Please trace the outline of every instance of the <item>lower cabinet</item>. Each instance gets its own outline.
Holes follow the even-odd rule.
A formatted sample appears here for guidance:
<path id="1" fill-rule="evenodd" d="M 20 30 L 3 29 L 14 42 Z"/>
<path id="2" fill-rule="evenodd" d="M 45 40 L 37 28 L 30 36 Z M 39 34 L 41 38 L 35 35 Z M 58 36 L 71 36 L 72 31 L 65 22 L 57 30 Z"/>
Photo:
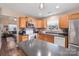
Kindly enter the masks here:
<path id="1" fill-rule="evenodd" d="M 49 42 L 54 43 L 54 36 L 53 35 L 49 35 L 40 33 L 38 34 L 37 35 L 37 39 L 38 39 Z"/>
<path id="2" fill-rule="evenodd" d="M 30 38 L 29 37 L 28 35 L 20 35 L 19 37 L 20 41 L 19 39 L 20 43 L 22 41 L 26 41 Z"/>
<path id="3" fill-rule="evenodd" d="M 45 41 L 56 44 L 56 45 L 66 47 L 64 48 L 68 48 L 68 37 L 66 36 L 61 36 L 63 37 L 59 36 L 61 37 L 57 36 L 45 34 L 39 33 L 37 35 L 37 39 Z"/>

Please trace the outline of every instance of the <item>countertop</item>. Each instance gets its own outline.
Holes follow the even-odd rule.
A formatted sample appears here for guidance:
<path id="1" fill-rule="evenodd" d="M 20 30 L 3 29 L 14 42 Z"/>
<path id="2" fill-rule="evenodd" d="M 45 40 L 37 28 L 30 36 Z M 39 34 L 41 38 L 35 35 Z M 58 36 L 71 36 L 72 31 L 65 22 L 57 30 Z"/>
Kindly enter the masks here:
<path id="1" fill-rule="evenodd" d="M 23 42 L 20 42 L 19 44 L 19 48 L 23 50 L 24 51 L 26 55 L 31 56 L 75 56 L 79 55 L 79 46 L 78 48 L 68 47 L 70 48 L 65 48 L 51 43 L 45 42 L 47 41 L 43 41 L 36 39 L 27 41 Z"/>
<path id="2" fill-rule="evenodd" d="M 63 37 L 68 36 L 68 35 L 64 33 L 60 33 L 52 32 L 38 32 L 41 34 L 53 35 L 59 37 Z"/>

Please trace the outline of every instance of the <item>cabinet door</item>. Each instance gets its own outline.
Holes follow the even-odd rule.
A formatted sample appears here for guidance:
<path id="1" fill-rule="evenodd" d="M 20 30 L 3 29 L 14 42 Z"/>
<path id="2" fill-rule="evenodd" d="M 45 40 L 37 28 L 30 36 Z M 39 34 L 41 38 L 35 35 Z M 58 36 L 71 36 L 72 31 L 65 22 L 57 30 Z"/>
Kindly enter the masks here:
<path id="1" fill-rule="evenodd" d="M 61 16 L 59 20 L 59 27 L 62 28 L 68 28 L 68 16 L 64 15 L 66 16 Z"/>
<path id="2" fill-rule="evenodd" d="M 44 21 L 42 20 L 36 20 L 36 28 L 44 28 Z"/>
<path id="3" fill-rule="evenodd" d="M 19 27 L 22 28 L 26 28 L 26 24 L 27 18 L 25 17 L 20 17 L 19 20 Z"/>
<path id="4" fill-rule="evenodd" d="M 37 34 L 37 39 L 44 40 L 45 40 L 45 35 L 41 34 Z"/>
<path id="5" fill-rule="evenodd" d="M 52 35 L 45 35 L 46 37 L 46 41 L 49 42 L 54 43 L 54 36 Z"/>
<path id="6" fill-rule="evenodd" d="M 75 13 L 73 14 L 72 14 L 68 16 L 69 20 L 78 19 L 79 19 L 79 13 Z"/>
<path id="7" fill-rule="evenodd" d="M 47 28 L 47 21 L 48 20 L 44 19 L 44 28 Z"/>
<path id="8" fill-rule="evenodd" d="M 37 34 L 37 39 L 38 39 L 49 42 L 54 43 L 54 36 L 45 34 Z"/>
<path id="9" fill-rule="evenodd" d="M 22 42 L 20 41 L 25 41 L 29 40 L 29 36 L 27 35 L 19 35 L 19 39 L 21 40 L 18 41 Z"/>
<path id="10" fill-rule="evenodd" d="M 27 41 L 29 39 L 28 36 L 22 36 L 22 41 Z"/>

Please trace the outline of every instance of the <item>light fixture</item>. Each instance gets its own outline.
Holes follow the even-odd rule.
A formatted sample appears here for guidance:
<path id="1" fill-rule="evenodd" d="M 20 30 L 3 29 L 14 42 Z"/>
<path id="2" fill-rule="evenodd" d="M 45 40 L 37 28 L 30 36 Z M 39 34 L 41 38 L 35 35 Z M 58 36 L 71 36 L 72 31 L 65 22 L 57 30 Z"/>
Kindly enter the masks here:
<path id="1" fill-rule="evenodd" d="M 56 7 L 57 9 L 61 7 L 59 6 L 58 4 Z"/>
<path id="2" fill-rule="evenodd" d="M 44 3 L 40 3 L 39 8 L 39 9 L 43 9 L 44 7 Z"/>

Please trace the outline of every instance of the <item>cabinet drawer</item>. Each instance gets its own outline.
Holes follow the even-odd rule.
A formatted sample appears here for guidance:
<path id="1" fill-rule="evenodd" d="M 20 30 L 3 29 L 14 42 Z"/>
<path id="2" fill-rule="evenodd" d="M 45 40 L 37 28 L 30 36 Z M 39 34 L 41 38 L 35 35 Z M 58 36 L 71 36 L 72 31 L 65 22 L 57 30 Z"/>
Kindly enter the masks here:
<path id="1" fill-rule="evenodd" d="M 22 36 L 22 41 L 24 41 L 28 40 L 28 36 Z"/>
<path id="2" fill-rule="evenodd" d="M 26 41 L 30 38 L 29 37 L 28 35 L 20 35 L 19 39 L 21 40 L 19 41 Z"/>

